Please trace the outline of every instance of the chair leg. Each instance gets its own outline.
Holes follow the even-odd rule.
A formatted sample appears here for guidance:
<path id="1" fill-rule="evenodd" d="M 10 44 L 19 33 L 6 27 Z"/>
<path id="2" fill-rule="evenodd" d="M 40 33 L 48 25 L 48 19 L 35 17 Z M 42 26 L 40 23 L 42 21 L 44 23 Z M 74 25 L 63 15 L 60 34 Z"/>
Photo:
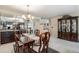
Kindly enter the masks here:
<path id="1" fill-rule="evenodd" d="M 14 49 L 15 54 L 16 53 L 19 52 L 17 47 L 15 46 L 17 45 L 13 45 Z"/>
<path id="2" fill-rule="evenodd" d="M 16 53 L 16 49 L 14 44 L 13 46 L 15 54 Z"/>
<path id="3" fill-rule="evenodd" d="M 48 46 L 47 44 L 46 53 L 48 52 Z"/>
<path id="4" fill-rule="evenodd" d="M 48 53 L 48 49 L 46 49 L 46 53 Z"/>
<path id="5" fill-rule="evenodd" d="M 17 46 L 16 51 L 18 54 L 19 52 L 19 48 Z"/>

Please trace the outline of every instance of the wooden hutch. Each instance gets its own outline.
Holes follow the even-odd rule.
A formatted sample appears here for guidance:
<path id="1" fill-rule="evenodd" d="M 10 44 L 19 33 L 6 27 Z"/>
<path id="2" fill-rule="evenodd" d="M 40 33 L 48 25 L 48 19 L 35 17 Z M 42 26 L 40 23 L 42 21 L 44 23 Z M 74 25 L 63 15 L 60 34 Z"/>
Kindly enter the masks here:
<path id="1" fill-rule="evenodd" d="M 73 17 L 68 15 L 63 16 L 62 18 L 58 19 L 58 38 L 70 41 L 76 41 L 77 43 L 78 39 L 78 16 Z"/>

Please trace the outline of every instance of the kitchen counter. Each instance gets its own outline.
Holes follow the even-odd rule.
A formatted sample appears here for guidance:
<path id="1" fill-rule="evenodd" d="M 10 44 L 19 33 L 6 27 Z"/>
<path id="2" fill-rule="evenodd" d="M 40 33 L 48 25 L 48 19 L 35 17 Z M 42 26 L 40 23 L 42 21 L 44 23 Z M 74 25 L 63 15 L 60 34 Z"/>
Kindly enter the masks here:
<path id="1" fill-rule="evenodd" d="M 9 42 L 14 42 L 14 31 L 17 31 L 15 32 L 19 33 L 19 30 L 4 30 L 0 30 L 0 44 L 11 43 Z"/>
<path id="2" fill-rule="evenodd" d="M 4 32 L 11 31 L 20 31 L 18 30 L 0 30 L 0 32 Z"/>

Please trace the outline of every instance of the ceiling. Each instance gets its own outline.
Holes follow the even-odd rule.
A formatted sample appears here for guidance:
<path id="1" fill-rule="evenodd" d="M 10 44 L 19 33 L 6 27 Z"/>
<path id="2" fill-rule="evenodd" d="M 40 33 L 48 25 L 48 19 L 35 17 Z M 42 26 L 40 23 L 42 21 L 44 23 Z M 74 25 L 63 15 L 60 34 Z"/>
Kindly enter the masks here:
<path id="1" fill-rule="evenodd" d="M 43 17 L 51 17 L 60 15 L 64 15 L 72 13 L 76 11 L 77 6 L 73 5 L 30 5 L 29 9 L 31 14 L 34 16 Z M 16 15 L 14 16 L 19 15 L 26 15 L 27 13 L 27 9 L 26 5 L 0 5 L 0 12 L 3 16 L 5 14 L 6 15 L 10 15 L 8 16 L 12 15 Z"/>

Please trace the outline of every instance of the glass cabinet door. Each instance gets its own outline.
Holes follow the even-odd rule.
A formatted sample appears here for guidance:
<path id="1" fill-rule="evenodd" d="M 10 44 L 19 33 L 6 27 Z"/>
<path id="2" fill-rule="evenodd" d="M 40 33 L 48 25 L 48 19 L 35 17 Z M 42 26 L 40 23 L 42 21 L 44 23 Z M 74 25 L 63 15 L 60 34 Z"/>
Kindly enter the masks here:
<path id="1" fill-rule="evenodd" d="M 62 20 L 62 32 L 65 32 L 65 27 L 66 23 L 65 25 L 65 20 Z"/>
<path id="2" fill-rule="evenodd" d="M 67 20 L 66 23 L 66 32 L 70 32 L 70 20 Z"/>
<path id="3" fill-rule="evenodd" d="M 58 30 L 60 33 L 61 29 L 61 21 L 58 21 Z"/>
<path id="4" fill-rule="evenodd" d="M 74 18 L 72 21 L 72 33 L 76 33 L 76 20 Z"/>

